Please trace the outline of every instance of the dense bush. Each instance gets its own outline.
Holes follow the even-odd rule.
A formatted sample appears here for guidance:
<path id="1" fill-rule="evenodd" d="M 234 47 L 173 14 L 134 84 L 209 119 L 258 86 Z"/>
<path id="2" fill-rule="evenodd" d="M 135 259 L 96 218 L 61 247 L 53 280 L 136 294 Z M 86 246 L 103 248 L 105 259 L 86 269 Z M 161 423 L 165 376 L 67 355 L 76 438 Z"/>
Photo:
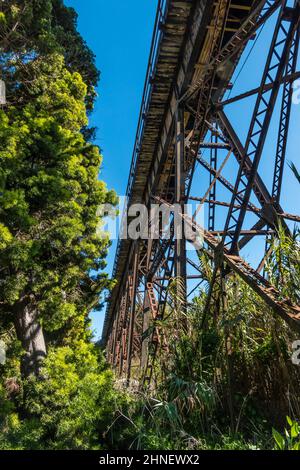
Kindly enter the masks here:
<path id="1" fill-rule="evenodd" d="M 121 394 L 114 389 L 112 372 L 107 369 L 102 355 L 94 345 L 80 341 L 73 343 L 72 348 L 68 346 L 51 349 L 43 365 L 40 378 L 32 376 L 25 380 L 16 379 L 15 383 L 17 394 L 11 389 L 12 383 L 6 380 L 6 390 L 2 384 L 0 391 L 0 430 L 1 434 L 0 443 L 0 448 L 20 449 L 101 449 L 106 445 L 103 432 L 111 423 L 117 404 L 121 399 Z"/>

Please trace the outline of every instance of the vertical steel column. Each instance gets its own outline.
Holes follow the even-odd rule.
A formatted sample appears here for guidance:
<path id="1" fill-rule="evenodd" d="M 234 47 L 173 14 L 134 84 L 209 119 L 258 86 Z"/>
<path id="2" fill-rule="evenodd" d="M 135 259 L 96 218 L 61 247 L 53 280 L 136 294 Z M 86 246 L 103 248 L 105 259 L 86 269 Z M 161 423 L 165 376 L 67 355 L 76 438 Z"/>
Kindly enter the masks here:
<path id="1" fill-rule="evenodd" d="M 145 337 L 144 336 L 145 334 L 148 330 L 150 326 L 151 310 L 150 306 L 150 302 L 147 284 L 146 282 L 144 299 L 143 314 L 143 334 L 142 338 L 141 355 L 141 367 L 142 373 L 144 373 L 147 365 L 148 355 L 149 342 L 150 340 L 149 336 Z"/>
<path id="2" fill-rule="evenodd" d="M 118 314 L 115 319 L 113 323 L 113 328 L 110 336 L 109 339 L 108 347 L 109 361 L 110 364 L 113 365 L 114 358 L 114 354 L 116 342 L 116 331 L 119 313 L 119 311 L 118 310 Z"/>
<path id="3" fill-rule="evenodd" d="M 132 356 L 133 350 L 133 338 L 135 323 L 136 298 L 136 294 L 138 283 L 138 274 L 139 252 L 139 242 L 136 242 L 133 259 L 133 263 L 132 286 L 132 296 L 130 304 L 129 315 L 129 321 L 127 353 L 127 381 L 129 382 L 131 375 Z"/>
<path id="4" fill-rule="evenodd" d="M 153 244 L 153 240 L 149 238 L 147 242 L 146 259 L 146 268 L 147 274 L 144 278 L 144 294 L 143 317 L 142 337 L 141 344 L 141 359 L 140 361 L 142 374 L 143 378 L 145 375 L 148 362 L 149 348 L 150 339 L 149 334 L 146 338 L 145 334 L 149 329 L 150 325 L 151 313 L 151 308 L 149 295 L 148 288 L 149 272 L 151 260 L 151 256 Z M 152 221 L 151 219 L 150 226 L 151 226 Z"/>
<path id="5" fill-rule="evenodd" d="M 117 349 L 115 353 L 115 364 L 117 368 L 118 366 L 118 371 L 120 376 L 122 375 L 123 371 L 124 364 L 127 359 L 126 352 L 124 346 L 124 341 L 126 341 L 126 331 L 127 313 L 129 294 L 128 292 L 130 287 L 131 280 L 131 276 L 126 272 L 127 277 L 124 289 L 124 293 L 123 293 L 121 298 L 119 307 L 120 311 L 120 317 L 117 328 L 117 338 L 116 347 Z"/>
<path id="6" fill-rule="evenodd" d="M 208 226 L 208 230 L 210 231 L 214 231 L 215 229 L 215 219 L 216 205 L 211 202 L 216 200 L 216 183 L 215 183 L 212 188 L 209 195 L 209 203 Z M 211 148 L 210 163 L 211 169 L 212 167 L 215 172 L 217 171 L 217 158 L 218 154 L 217 152 L 217 148 Z M 212 131 L 211 142 L 217 144 L 218 140 L 217 135 L 213 136 L 213 132 Z M 210 187 L 215 177 L 215 176 L 211 171 L 210 174 Z M 216 125 L 217 127 L 217 122 Z"/>
<path id="7" fill-rule="evenodd" d="M 275 105 L 278 95 L 281 82 L 285 71 L 288 58 L 288 53 L 292 43 L 296 29 L 299 24 L 299 5 L 298 3 L 290 18 L 286 18 L 286 1 L 284 1 L 281 10 L 275 29 L 272 42 L 264 72 L 249 130 L 245 147 L 245 154 L 241 164 L 236 182 L 235 189 L 225 226 L 225 230 L 224 243 L 228 237 L 230 241 L 224 244 L 229 248 L 231 253 L 236 254 L 240 251 L 238 243 L 246 212 L 257 173 L 259 163 L 261 158 Z M 247 157 L 251 159 L 252 165 L 251 173 L 247 179 L 245 163 Z M 243 201 L 241 208 L 237 209 L 234 208 L 238 197 L 242 197 Z M 272 84 L 271 92 L 265 90 L 265 84 Z M 285 20 L 291 22 L 287 31 L 284 25 Z M 280 39 L 280 33 L 284 35 L 284 39 Z M 283 43 L 282 51 L 280 50 Z"/>
<path id="8" fill-rule="evenodd" d="M 292 104 L 293 90 L 293 82 L 285 81 L 283 87 L 283 91 L 278 138 L 275 162 L 275 167 L 272 191 L 272 196 L 278 205 L 280 200 L 286 153 Z M 286 77 L 296 72 L 299 47 L 300 28 L 298 26 L 293 43 L 289 52 L 289 58 L 286 71 Z"/>
<path id="9" fill-rule="evenodd" d="M 184 122 L 184 109 L 178 104 L 176 115 L 176 136 L 175 159 L 175 199 L 176 205 L 180 205 L 182 213 L 183 214 L 185 210 L 185 145 Z M 185 305 L 187 288 L 186 285 L 186 243 L 184 229 L 184 221 L 182 217 L 177 218 L 173 221 L 177 226 L 174 227 L 175 243 L 175 277 L 181 279 L 180 284 L 180 288 L 178 291 L 179 296 Z"/>
<path id="10" fill-rule="evenodd" d="M 282 185 L 286 155 L 292 104 L 293 94 L 293 82 L 285 81 L 283 87 L 283 91 L 279 125 L 278 136 L 275 160 L 275 164 L 272 191 L 272 197 L 275 203 L 279 206 L 280 202 Z M 286 77 L 296 72 L 299 48 L 300 28 L 298 27 L 292 44 L 289 53 L 289 58 L 286 70 Z M 266 236 L 265 256 L 259 267 L 260 270 L 265 267 L 268 258 L 272 249 L 271 244 L 272 236 Z M 266 271 L 264 268 L 264 276 L 266 276 Z"/>

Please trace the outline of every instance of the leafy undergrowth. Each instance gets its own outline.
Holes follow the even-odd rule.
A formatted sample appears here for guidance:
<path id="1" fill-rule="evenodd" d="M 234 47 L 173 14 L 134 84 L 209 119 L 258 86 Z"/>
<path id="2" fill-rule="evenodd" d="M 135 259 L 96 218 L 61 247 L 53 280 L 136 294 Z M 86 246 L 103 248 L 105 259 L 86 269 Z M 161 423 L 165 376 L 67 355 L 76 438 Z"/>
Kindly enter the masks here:
<path id="1" fill-rule="evenodd" d="M 0 389 L 0 449 L 97 449 L 101 449 L 107 446 L 100 430 L 108 428 L 115 411 L 117 400 L 121 405 L 123 398 L 113 387 L 113 375 L 106 366 L 102 355 L 94 345 L 79 341 L 73 348 L 67 347 L 62 347 L 50 350 L 42 371 L 42 376 L 38 379 L 32 377 L 23 381 L 19 378 L 15 378 L 15 382 L 6 380 Z M 5 368 L 8 373 L 10 360 Z"/>
<path id="2" fill-rule="evenodd" d="M 298 338 L 282 320 L 278 319 L 263 301 L 237 276 L 230 274 L 223 282 L 216 285 L 214 292 L 214 300 L 207 311 L 207 290 L 202 290 L 184 314 L 178 306 L 182 301 L 178 296 L 180 280 L 175 279 L 170 288 L 170 295 L 176 307 L 167 309 L 164 317 L 153 325 L 157 332 L 160 348 L 153 366 L 152 387 L 136 393 L 133 379 L 132 395 L 125 409 L 119 409 L 107 435 L 112 447 L 140 449 L 278 449 L 299 450 L 300 386 L 300 367 L 292 362 L 293 344 Z M 299 231 L 295 230 L 293 237 L 289 237 L 280 229 L 272 246 L 272 253 L 266 266 L 269 280 L 297 305 L 299 301 L 300 285 L 300 268 Z M 202 277 L 209 286 L 213 271 L 212 259 L 203 251 L 198 258 Z M 285 431 L 286 416 L 291 416 L 288 420 L 290 429 Z M 138 382 L 140 377 L 133 377 Z"/>
<path id="3" fill-rule="evenodd" d="M 276 443 L 276 450 L 300 450 L 300 426 L 298 422 L 293 420 L 289 417 L 287 417 L 288 429 L 285 428 L 284 436 L 274 429 L 273 430 L 273 436 Z"/>

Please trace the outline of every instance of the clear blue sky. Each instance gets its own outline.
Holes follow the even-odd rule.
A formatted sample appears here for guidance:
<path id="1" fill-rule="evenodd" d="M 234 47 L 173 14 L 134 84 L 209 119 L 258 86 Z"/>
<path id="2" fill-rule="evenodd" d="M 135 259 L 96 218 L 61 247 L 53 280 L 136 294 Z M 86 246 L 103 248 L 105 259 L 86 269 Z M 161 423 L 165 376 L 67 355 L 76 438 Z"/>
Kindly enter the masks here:
<path id="1" fill-rule="evenodd" d="M 125 193 L 137 124 L 156 10 L 157 0 L 119 0 L 112 2 L 105 0 L 65 0 L 66 5 L 74 7 L 79 16 L 78 23 L 79 29 L 88 44 L 96 54 L 98 67 L 101 71 L 101 80 L 99 88 L 99 98 L 90 124 L 98 127 L 97 144 L 101 147 L 104 157 L 101 178 L 121 196 Z M 272 22 L 265 27 L 258 40 L 254 51 L 238 78 L 233 96 L 239 93 L 258 86 L 270 39 Z M 284 209 L 288 212 L 299 214 L 299 186 L 289 170 L 287 170 L 284 181 L 282 198 Z M 246 128 L 244 124 L 249 121 L 252 110 L 253 100 L 244 101 L 239 107 L 228 107 L 227 111 L 234 125 L 238 128 L 243 142 Z M 300 105 L 294 105 L 287 159 L 294 161 L 299 168 L 299 137 Z M 268 154 L 261 164 L 260 173 L 271 183 L 274 163 L 274 147 L 276 139 L 276 128 L 271 132 L 267 146 Z M 93 325 L 98 335 L 101 334 L 104 312 L 93 315 Z M 248 257 L 259 260 L 258 247 L 249 245 Z M 114 243 L 108 258 L 108 269 L 111 273 L 114 256 Z M 233 182 L 233 168 L 229 163 L 224 174 Z M 193 194 L 202 196 L 198 178 Z"/>
<path id="2" fill-rule="evenodd" d="M 101 72 L 101 79 L 98 92 L 99 96 L 91 122 L 98 130 L 96 143 L 101 147 L 104 158 L 101 178 L 120 195 L 125 194 L 137 125 L 146 70 L 149 54 L 157 3 L 157 0 L 119 0 L 115 2 L 104 0 L 65 0 L 65 4 L 74 8 L 78 14 L 78 24 L 80 32 L 97 57 L 97 65 Z M 101 334 L 104 312 L 100 312 L 92 316 L 97 335 Z M 108 258 L 108 269 L 111 273 L 114 256 L 114 243 Z"/>

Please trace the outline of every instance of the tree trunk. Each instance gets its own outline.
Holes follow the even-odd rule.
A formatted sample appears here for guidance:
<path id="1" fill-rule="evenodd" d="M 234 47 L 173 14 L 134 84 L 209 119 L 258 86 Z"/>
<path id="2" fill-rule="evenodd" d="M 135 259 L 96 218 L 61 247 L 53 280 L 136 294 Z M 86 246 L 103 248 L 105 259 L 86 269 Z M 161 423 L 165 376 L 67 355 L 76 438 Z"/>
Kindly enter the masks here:
<path id="1" fill-rule="evenodd" d="M 20 303 L 16 311 L 14 323 L 18 339 L 22 344 L 23 349 L 25 350 L 25 354 L 22 359 L 21 366 L 21 374 L 26 378 L 33 374 L 37 376 L 39 375 L 43 359 L 46 357 L 46 347 L 42 328 L 37 319 L 37 309 L 35 305 L 29 303 L 21 306 Z"/>

